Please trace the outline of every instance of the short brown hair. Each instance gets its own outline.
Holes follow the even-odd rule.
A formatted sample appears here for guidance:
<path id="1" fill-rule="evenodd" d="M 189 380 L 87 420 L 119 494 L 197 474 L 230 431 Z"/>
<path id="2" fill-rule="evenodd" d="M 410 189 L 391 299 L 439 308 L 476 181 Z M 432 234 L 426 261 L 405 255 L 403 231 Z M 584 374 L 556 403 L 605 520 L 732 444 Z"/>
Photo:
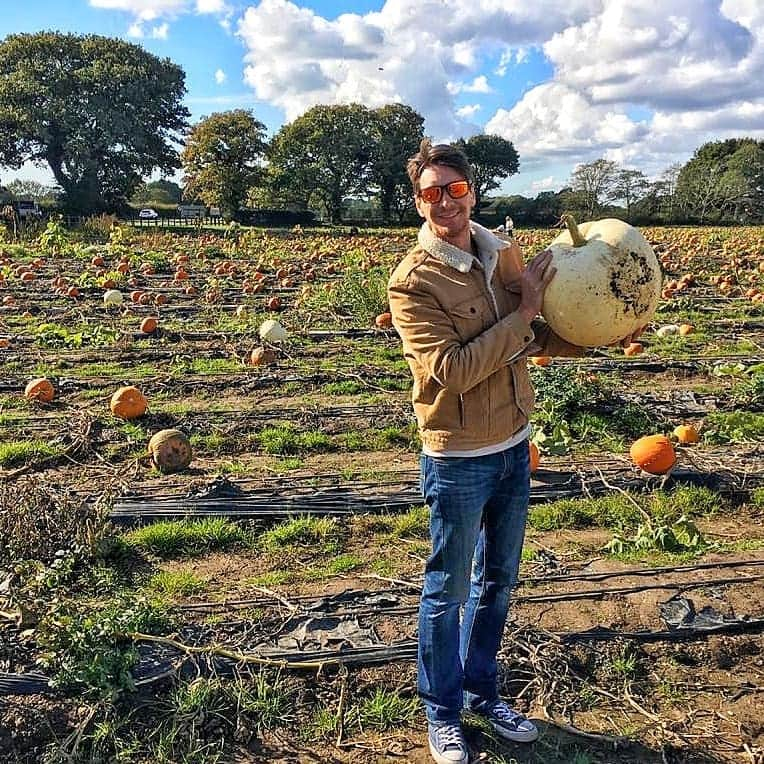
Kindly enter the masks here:
<path id="1" fill-rule="evenodd" d="M 419 178 L 426 167 L 433 165 L 442 165 L 451 167 L 459 172 L 467 180 L 472 184 L 474 180 L 472 169 L 464 152 L 452 144 L 437 144 L 433 146 L 429 138 L 424 138 L 421 142 L 418 153 L 409 158 L 407 165 L 407 172 L 412 184 L 415 193 L 419 191 Z"/>

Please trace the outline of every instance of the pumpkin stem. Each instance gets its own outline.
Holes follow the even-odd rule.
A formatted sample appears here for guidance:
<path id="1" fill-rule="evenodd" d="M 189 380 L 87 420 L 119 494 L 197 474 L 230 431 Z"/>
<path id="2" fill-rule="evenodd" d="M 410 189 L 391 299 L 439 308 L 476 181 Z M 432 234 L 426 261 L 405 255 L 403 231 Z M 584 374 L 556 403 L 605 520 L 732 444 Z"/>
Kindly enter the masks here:
<path id="1" fill-rule="evenodd" d="M 564 213 L 561 218 L 561 222 L 566 225 L 570 234 L 574 247 L 580 247 L 586 245 L 586 240 L 583 236 L 578 228 L 577 224 L 573 215 L 569 213 Z"/>

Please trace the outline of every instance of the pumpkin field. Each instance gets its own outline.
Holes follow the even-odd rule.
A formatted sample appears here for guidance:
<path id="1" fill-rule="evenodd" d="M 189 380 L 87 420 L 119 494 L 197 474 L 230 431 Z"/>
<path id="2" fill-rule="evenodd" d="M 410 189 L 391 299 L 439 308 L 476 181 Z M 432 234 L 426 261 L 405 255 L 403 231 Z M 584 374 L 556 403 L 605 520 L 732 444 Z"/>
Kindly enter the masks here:
<path id="1" fill-rule="evenodd" d="M 416 238 L 415 229 L 139 229 L 91 225 L 72 232 L 54 221 L 33 241 L 0 244 L 0 754 L 2 762 L 402 762 L 427 763 L 426 724 L 415 690 L 416 615 L 429 538 L 418 475 L 419 444 L 410 401 L 410 374 L 387 312 L 386 279 Z M 603 347 L 580 359 L 528 359 L 537 396 L 532 431 L 540 462 L 533 475 L 526 545 L 501 652 L 501 692 L 540 725 L 540 739 L 531 745 L 503 743 L 478 717 L 464 717 L 474 761 L 559 764 L 764 763 L 764 232 L 762 228 L 642 228 L 663 269 L 662 301 L 638 348 Z M 677 461 L 669 474 L 642 473 L 629 454 L 636 439 L 663 434 Z M 517 231 L 526 258 L 545 248 L 557 230 Z"/>

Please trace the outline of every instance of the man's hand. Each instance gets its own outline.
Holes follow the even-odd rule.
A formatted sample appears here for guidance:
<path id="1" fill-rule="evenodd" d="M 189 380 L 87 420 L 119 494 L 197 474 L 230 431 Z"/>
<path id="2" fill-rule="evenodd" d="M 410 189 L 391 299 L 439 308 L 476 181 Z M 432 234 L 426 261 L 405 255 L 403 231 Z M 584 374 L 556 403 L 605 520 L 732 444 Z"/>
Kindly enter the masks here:
<path id="1" fill-rule="evenodd" d="M 529 323 L 536 317 L 541 310 L 543 303 L 544 292 L 556 273 L 556 268 L 551 266 L 552 254 L 551 250 L 544 250 L 533 258 L 523 272 L 520 281 L 522 298 L 518 310 Z"/>
<path id="2" fill-rule="evenodd" d="M 631 343 L 637 340 L 639 336 L 641 336 L 647 327 L 646 325 L 639 328 L 631 334 L 619 340 L 617 340 L 609 344 L 608 347 L 614 347 L 619 345 L 624 348 L 628 347 Z"/>

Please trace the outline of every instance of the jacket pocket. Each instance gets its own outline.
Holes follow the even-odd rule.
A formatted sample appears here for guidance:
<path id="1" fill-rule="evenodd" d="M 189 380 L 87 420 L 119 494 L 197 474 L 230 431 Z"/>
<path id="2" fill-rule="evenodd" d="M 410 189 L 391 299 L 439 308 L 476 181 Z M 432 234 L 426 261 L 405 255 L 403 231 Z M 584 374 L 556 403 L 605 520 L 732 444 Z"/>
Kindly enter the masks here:
<path id="1" fill-rule="evenodd" d="M 515 400 L 517 406 L 527 418 L 531 414 L 535 401 L 535 395 L 527 367 L 527 362 L 524 355 L 520 360 L 511 364 L 512 379 L 513 383 Z"/>
<path id="2" fill-rule="evenodd" d="M 473 339 L 484 330 L 486 302 L 482 296 L 474 296 L 447 309 L 449 315 L 461 341 L 465 343 Z"/>

